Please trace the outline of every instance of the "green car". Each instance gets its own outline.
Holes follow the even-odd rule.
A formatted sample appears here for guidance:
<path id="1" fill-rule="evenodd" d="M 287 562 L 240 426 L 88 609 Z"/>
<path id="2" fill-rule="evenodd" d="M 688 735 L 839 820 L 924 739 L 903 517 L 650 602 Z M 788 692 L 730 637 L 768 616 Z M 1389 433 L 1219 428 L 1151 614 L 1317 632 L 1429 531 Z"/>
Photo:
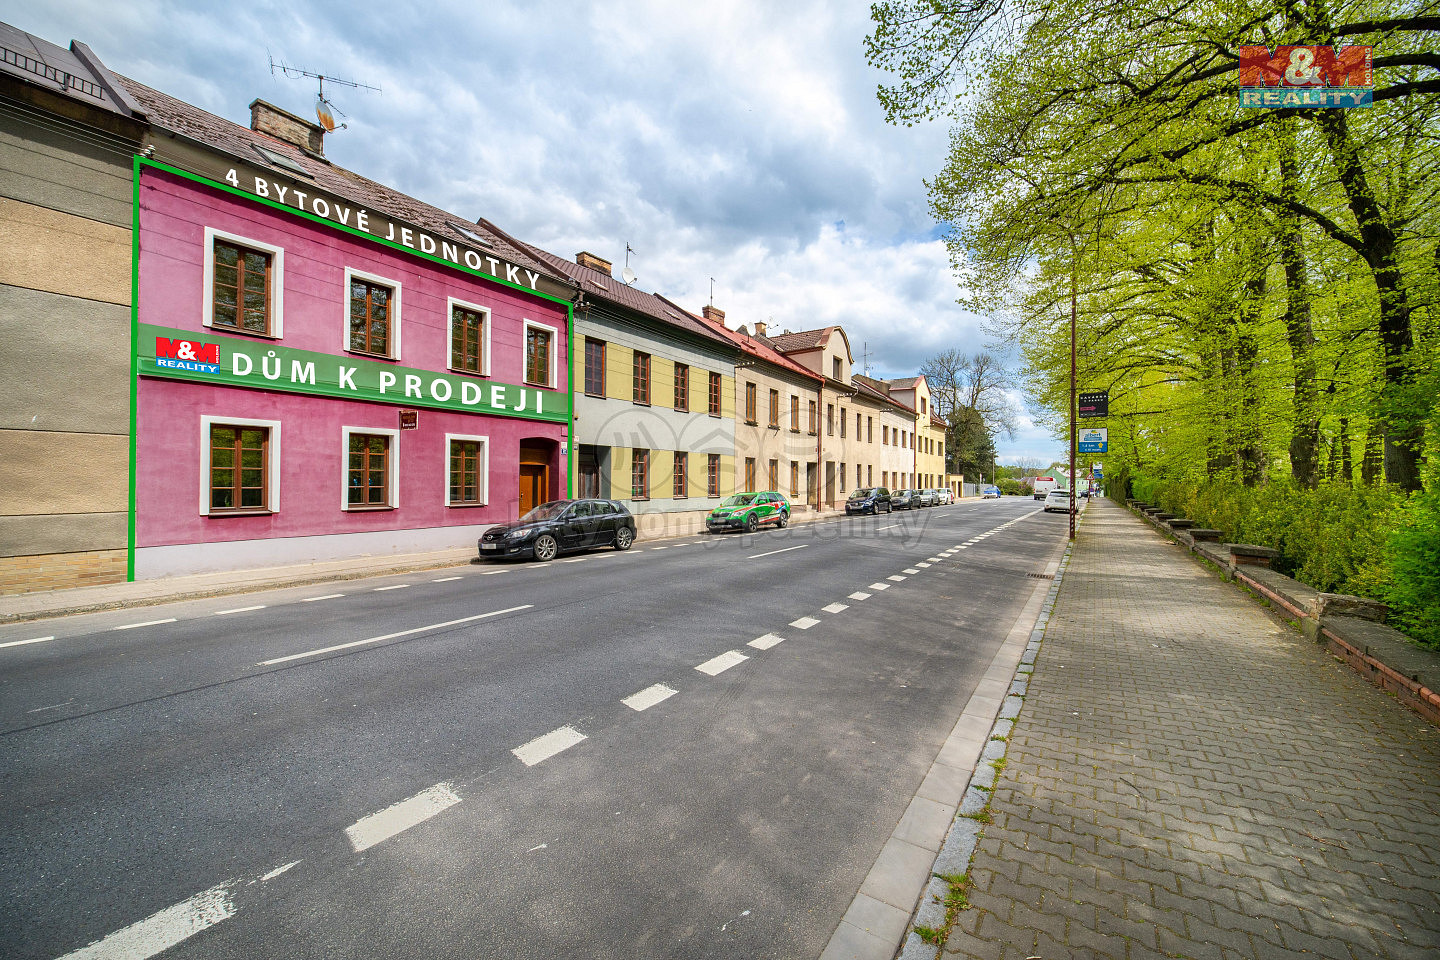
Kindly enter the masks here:
<path id="1" fill-rule="evenodd" d="M 727 498 L 706 517 L 706 525 L 709 533 L 738 529 L 753 532 L 762 526 L 786 527 L 789 521 L 790 505 L 785 496 L 775 490 L 766 492 L 737 494 Z"/>

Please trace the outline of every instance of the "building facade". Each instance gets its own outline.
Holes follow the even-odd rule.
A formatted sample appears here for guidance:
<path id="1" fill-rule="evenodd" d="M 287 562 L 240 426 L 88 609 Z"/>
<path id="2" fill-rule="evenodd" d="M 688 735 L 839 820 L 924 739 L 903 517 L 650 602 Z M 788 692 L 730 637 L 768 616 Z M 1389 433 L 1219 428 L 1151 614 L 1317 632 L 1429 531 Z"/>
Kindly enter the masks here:
<path id="1" fill-rule="evenodd" d="M 7 402 L 0 414 L 0 594 L 123 581 L 127 574 L 131 285 L 132 161 L 145 135 L 145 113 L 84 43 L 73 42 L 67 50 L 0 23 L 0 266 L 0 325 L 7 347 L 0 351 L 0 382 L 5 383 Z"/>
<path id="2" fill-rule="evenodd" d="M 483 229 L 329 164 L 322 156 L 322 128 L 260 101 L 253 103 L 250 130 L 132 82 L 127 89 L 145 107 L 155 131 L 148 157 L 137 158 L 137 280 L 134 407 L 132 576 L 142 578 L 369 554 L 429 550 L 473 544 L 481 530 L 567 493 L 570 475 L 562 451 L 569 439 L 569 287 Z"/>
<path id="3" fill-rule="evenodd" d="M 653 294 L 646 293 L 614 278 L 612 262 L 584 251 L 570 261 L 528 245 L 524 248 L 553 272 L 576 286 L 574 368 L 575 442 L 569 454 L 579 496 L 597 496 L 624 501 L 635 516 L 640 537 L 671 535 L 704 530 L 704 515 L 735 490 L 735 362 L 739 352 L 734 343 L 691 314 Z"/>

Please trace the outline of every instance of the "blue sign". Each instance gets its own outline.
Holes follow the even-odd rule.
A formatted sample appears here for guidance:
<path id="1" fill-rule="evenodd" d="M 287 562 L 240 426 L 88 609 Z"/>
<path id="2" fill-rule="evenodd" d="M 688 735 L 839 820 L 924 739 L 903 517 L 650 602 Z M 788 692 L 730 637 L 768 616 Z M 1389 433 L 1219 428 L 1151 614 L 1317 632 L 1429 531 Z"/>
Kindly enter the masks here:
<path id="1" fill-rule="evenodd" d="M 1087 428 L 1080 431 L 1078 439 L 1078 453 L 1103 453 L 1108 452 L 1108 428 Z"/>

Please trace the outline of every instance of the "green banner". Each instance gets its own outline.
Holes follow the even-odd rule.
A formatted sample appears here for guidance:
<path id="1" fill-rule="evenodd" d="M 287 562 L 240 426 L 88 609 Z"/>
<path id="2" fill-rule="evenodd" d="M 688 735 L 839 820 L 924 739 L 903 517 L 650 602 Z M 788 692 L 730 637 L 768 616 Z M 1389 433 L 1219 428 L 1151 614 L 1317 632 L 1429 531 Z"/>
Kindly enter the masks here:
<path id="1" fill-rule="evenodd" d="M 568 393 L 407 367 L 356 357 L 299 350 L 269 342 L 235 338 L 209 331 L 204 334 L 140 323 L 134 369 L 138 375 L 228 386 L 281 391 L 372 402 L 565 423 L 569 420 L 570 400 Z"/>

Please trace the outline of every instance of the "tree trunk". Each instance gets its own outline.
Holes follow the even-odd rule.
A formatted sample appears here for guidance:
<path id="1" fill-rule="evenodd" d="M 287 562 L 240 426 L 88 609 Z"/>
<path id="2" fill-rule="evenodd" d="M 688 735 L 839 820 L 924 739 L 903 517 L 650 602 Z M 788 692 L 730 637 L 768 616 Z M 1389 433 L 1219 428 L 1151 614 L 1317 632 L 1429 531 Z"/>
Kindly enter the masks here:
<path id="1" fill-rule="evenodd" d="M 1384 352 L 1384 378 L 1380 415 L 1385 422 L 1384 461 L 1386 480 L 1409 492 L 1420 489 L 1420 464 L 1424 421 L 1407 408 L 1415 401 L 1411 395 L 1416 376 L 1411 368 L 1413 341 L 1410 317 L 1411 310 L 1397 256 L 1397 235 L 1370 187 L 1342 109 L 1316 109 L 1316 120 L 1329 146 L 1340 183 L 1345 190 L 1349 207 L 1357 222 L 1364 248 L 1362 252 L 1376 285 L 1379 299 L 1380 334 Z"/>
<path id="2" fill-rule="evenodd" d="M 1379 432 L 1379 424 L 1372 422 L 1366 437 L 1361 468 L 1361 482 L 1367 485 L 1373 485 L 1381 479 L 1383 472 L 1383 434 Z"/>
<path id="3" fill-rule="evenodd" d="M 1320 419 L 1316 402 L 1316 364 L 1314 354 L 1315 340 L 1311 319 L 1311 303 L 1299 215 L 1287 210 L 1281 212 L 1278 219 L 1280 252 L 1286 282 L 1287 310 L 1284 319 L 1286 333 L 1292 356 L 1293 416 L 1289 453 L 1293 480 L 1302 488 L 1314 489 L 1318 483 L 1317 464 Z M 1287 199 L 1297 199 L 1298 164 L 1296 159 L 1295 120 L 1291 118 L 1281 123 L 1280 154 L 1281 192 Z"/>

